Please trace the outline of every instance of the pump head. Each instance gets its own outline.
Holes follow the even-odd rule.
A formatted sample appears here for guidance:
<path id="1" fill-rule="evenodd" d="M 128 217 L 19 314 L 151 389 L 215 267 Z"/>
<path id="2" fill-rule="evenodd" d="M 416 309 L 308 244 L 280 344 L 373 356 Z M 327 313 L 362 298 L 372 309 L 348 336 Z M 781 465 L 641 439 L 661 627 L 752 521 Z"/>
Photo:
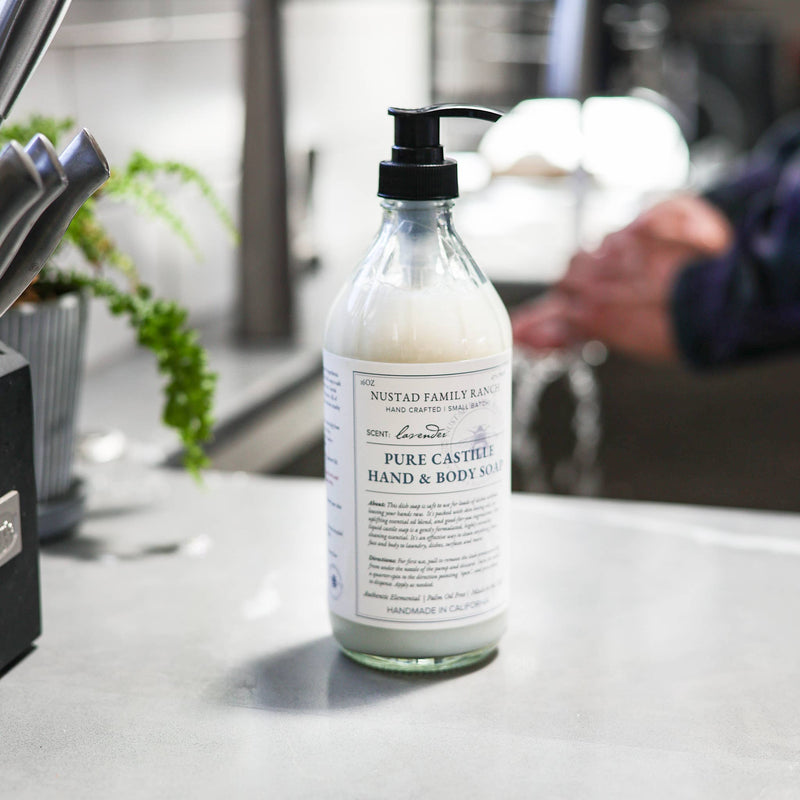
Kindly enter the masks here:
<path id="1" fill-rule="evenodd" d="M 390 107 L 387 112 L 395 118 L 395 139 L 391 160 L 380 162 L 378 196 L 394 199 L 415 200 L 429 200 L 453 198 L 458 196 L 457 164 L 454 160 L 445 158 L 439 135 L 441 117 L 469 117 L 495 121 L 500 118 L 501 113 L 488 108 L 453 104 L 441 104 L 415 109 L 403 109 Z"/>

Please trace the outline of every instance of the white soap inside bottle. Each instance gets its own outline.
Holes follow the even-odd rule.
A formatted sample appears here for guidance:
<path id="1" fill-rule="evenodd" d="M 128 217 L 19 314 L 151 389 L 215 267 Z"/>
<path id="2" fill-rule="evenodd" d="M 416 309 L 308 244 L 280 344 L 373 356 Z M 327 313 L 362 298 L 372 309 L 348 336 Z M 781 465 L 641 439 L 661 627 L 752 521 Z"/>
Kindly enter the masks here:
<path id="1" fill-rule="evenodd" d="M 335 300 L 328 317 L 324 345 L 327 352 L 352 359 L 399 364 L 423 364 L 464 362 L 510 352 L 512 339 L 508 314 L 496 291 L 474 261 L 452 226 L 451 199 L 421 200 L 382 199 L 383 223 L 365 259 Z M 330 612 L 333 634 L 348 655 L 373 666 L 413 670 L 448 669 L 476 662 L 492 652 L 506 627 L 506 611 L 474 623 L 436 630 L 397 630 L 357 622 Z"/>

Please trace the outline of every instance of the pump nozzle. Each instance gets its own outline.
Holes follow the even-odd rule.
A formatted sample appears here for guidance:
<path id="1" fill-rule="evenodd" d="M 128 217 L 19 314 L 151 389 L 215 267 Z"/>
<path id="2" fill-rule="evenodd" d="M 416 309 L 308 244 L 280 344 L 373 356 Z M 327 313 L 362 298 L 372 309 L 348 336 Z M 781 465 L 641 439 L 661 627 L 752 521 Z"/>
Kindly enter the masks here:
<path id="1" fill-rule="evenodd" d="M 417 109 L 405 109 L 390 107 L 387 112 L 395 118 L 395 147 L 439 147 L 439 118 L 444 117 L 478 118 L 492 122 L 496 121 L 502 116 L 500 112 L 488 108 L 453 104 L 439 104 Z"/>
<path id="2" fill-rule="evenodd" d="M 417 200 L 428 200 L 453 198 L 458 196 L 457 166 L 455 160 L 445 159 L 440 140 L 440 117 L 478 118 L 493 122 L 503 116 L 499 111 L 483 107 L 454 104 L 440 104 L 416 109 L 389 108 L 387 112 L 395 118 L 395 140 L 390 161 L 381 162 L 379 176 L 379 196 L 396 199 Z"/>

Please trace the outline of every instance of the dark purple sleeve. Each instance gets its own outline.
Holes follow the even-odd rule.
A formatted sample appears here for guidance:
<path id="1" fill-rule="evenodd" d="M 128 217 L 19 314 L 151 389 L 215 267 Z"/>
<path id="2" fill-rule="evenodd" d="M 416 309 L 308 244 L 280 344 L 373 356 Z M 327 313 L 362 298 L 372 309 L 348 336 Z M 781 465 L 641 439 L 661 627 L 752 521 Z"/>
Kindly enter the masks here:
<path id="1" fill-rule="evenodd" d="M 800 150 L 800 113 L 790 115 L 772 127 L 760 140 L 747 159 L 741 161 L 732 168 L 726 178 L 704 192 L 704 197 L 718 207 L 731 221 L 735 226 L 740 224 L 746 215 L 754 198 L 760 195 L 774 191 L 787 163 L 791 161 Z"/>
<path id="2" fill-rule="evenodd" d="M 800 136 L 785 140 L 771 162 L 763 150 L 752 166 L 708 198 L 718 205 L 734 224 L 735 237 L 733 247 L 723 255 L 690 264 L 678 277 L 671 298 L 671 307 L 679 350 L 687 361 L 697 367 L 709 368 L 800 348 Z"/>

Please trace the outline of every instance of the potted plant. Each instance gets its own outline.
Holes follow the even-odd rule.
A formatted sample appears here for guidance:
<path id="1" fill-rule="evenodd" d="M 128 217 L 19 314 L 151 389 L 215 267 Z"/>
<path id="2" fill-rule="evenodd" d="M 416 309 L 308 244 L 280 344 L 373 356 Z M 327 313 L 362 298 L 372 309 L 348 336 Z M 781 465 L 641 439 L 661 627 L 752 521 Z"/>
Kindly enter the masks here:
<path id="1" fill-rule="evenodd" d="M 187 311 L 174 301 L 154 297 L 152 291 L 141 280 L 132 259 L 121 251 L 96 212 L 100 203 L 125 203 L 168 226 L 195 254 L 199 255 L 187 225 L 171 206 L 158 181 L 169 179 L 195 187 L 208 202 L 223 226 L 235 240 L 237 234 L 232 219 L 205 178 L 189 165 L 174 161 L 156 161 L 137 151 L 122 168 L 112 167 L 109 181 L 77 212 L 62 241 L 36 281 L 0 320 L 0 339 L 26 357 L 31 364 L 35 410 L 34 442 L 41 536 L 65 532 L 79 520 L 83 504 L 79 484 L 71 473 L 79 379 L 83 361 L 83 345 L 88 296 L 103 298 L 112 314 L 126 318 L 134 330 L 137 342 L 152 352 L 159 371 L 164 376 L 162 421 L 177 432 L 183 447 L 183 464 L 197 478 L 207 461 L 203 446 L 212 436 L 215 375 L 210 371 L 206 354 L 195 331 L 189 326 Z M 72 120 L 33 116 L 29 121 L 0 128 L 0 146 L 12 139 L 26 143 L 36 132 L 44 134 L 55 146 L 73 126 Z"/>

